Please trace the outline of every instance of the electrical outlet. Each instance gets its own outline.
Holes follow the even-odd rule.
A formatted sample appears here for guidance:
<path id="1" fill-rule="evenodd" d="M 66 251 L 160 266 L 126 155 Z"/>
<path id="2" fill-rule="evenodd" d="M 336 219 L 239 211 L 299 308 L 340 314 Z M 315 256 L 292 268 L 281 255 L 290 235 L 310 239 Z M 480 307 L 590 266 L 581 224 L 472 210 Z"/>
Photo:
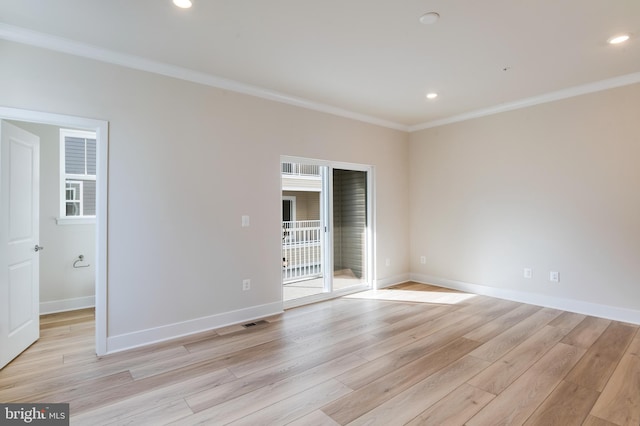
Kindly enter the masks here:
<path id="1" fill-rule="evenodd" d="M 549 281 L 554 282 L 559 282 L 559 272 L 555 271 L 551 271 L 549 277 Z"/>
<path id="2" fill-rule="evenodd" d="M 532 277 L 532 269 L 530 268 L 524 268 L 523 274 L 524 278 L 531 279 Z"/>
<path id="3" fill-rule="evenodd" d="M 250 225 L 250 217 L 247 215 L 242 215 L 241 220 L 241 226 L 244 227 L 249 227 Z"/>
<path id="4" fill-rule="evenodd" d="M 387 267 L 391 266 L 391 261 L 388 257 L 385 262 L 385 264 Z"/>
<path id="5" fill-rule="evenodd" d="M 426 256 L 421 256 L 420 259 L 420 263 L 422 264 L 426 264 Z"/>
<path id="6" fill-rule="evenodd" d="M 251 280 L 249 279 L 244 279 L 242 282 L 242 287 L 243 291 L 247 291 L 251 289 Z"/>

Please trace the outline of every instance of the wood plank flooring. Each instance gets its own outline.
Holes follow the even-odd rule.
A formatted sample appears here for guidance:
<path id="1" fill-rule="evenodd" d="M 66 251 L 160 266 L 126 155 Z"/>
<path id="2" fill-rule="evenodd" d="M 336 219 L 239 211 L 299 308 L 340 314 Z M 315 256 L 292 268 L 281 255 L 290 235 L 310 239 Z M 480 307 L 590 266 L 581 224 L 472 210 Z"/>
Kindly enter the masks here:
<path id="1" fill-rule="evenodd" d="M 102 357 L 94 355 L 93 310 L 84 310 L 41 317 L 41 339 L 0 372 L 0 402 L 70 402 L 71 425 L 365 425 L 587 425 L 640 426 L 640 333 L 636 325 L 480 296 L 474 296 L 423 284 L 407 283 L 384 290 L 363 293 L 293 309 L 250 328 L 235 326 Z"/>

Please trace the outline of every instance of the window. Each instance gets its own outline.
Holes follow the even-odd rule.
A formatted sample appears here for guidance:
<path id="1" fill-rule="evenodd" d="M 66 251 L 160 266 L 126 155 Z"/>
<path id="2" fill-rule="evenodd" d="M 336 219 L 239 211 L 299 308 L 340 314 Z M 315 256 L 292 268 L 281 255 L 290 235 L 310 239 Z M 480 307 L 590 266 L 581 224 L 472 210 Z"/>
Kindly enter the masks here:
<path id="1" fill-rule="evenodd" d="M 65 190 L 66 196 L 66 216 L 83 216 L 83 208 L 81 195 L 83 190 L 83 181 L 76 181 L 66 180 L 66 186 Z"/>
<path id="2" fill-rule="evenodd" d="M 296 196 L 282 196 L 282 213 L 284 222 L 292 221 L 296 221 Z"/>
<path id="3" fill-rule="evenodd" d="M 95 220 L 96 210 L 96 134 L 92 132 L 64 129 L 60 129 L 60 164 L 61 186 L 60 218 L 57 223 L 91 223 Z"/>

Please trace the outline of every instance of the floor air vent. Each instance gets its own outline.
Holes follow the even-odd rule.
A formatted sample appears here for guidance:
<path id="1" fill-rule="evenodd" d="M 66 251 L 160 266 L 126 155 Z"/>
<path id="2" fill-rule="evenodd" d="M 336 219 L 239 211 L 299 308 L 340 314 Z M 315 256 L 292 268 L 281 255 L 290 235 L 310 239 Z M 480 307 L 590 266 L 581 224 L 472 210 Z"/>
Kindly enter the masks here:
<path id="1" fill-rule="evenodd" d="M 244 328 L 248 328 L 251 327 L 258 325 L 266 324 L 268 322 L 264 320 L 260 320 L 260 321 L 248 323 L 243 325 Z"/>

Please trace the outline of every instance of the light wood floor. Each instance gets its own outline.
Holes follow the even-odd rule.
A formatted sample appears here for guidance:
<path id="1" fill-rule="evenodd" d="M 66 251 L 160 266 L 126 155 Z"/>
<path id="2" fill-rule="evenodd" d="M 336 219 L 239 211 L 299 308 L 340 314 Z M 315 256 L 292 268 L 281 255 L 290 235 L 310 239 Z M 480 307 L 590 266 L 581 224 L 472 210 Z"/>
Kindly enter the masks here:
<path id="1" fill-rule="evenodd" d="M 99 358 L 93 354 L 93 312 L 88 310 L 42 317 L 42 338 L 0 373 L 0 402 L 70 402 L 72 425 L 159 425 L 163 424 L 252 425 L 282 424 L 305 425 L 367 424 L 392 425 L 634 425 L 640 425 L 640 339 L 639 326 L 480 296 L 474 297 L 430 286 L 409 283 L 387 290 L 333 300 L 290 310 L 251 328 L 232 327 Z"/>

